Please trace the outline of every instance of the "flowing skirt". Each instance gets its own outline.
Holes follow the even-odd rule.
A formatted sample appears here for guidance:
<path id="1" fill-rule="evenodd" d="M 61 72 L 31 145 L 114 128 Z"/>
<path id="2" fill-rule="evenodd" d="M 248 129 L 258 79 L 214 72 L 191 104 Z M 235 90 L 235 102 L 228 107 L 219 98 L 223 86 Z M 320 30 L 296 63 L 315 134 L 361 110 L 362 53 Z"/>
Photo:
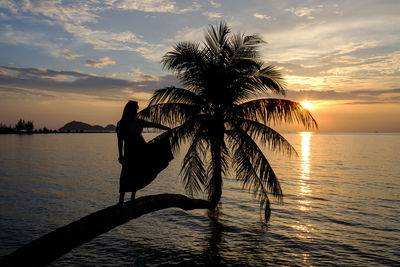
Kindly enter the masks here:
<path id="1" fill-rule="evenodd" d="M 137 147 L 133 153 L 128 153 L 122 166 L 120 181 L 120 193 L 125 192 L 135 192 L 149 185 L 157 176 L 160 172 L 166 168 L 173 157 L 168 137 L 164 138 L 157 138 L 157 137 L 149 142 Z"/>

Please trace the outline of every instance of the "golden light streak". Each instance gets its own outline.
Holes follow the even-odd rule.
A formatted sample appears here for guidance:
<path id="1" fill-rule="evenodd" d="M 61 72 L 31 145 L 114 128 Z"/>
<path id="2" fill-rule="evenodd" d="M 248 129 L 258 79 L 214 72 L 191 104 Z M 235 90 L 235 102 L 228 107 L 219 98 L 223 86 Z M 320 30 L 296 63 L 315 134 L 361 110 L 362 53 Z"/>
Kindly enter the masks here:
<path id="1" fill-rule="evenodd" d="M 310 169 L 311 165 L 310 156 L 310 144 L 312 133 L 308 132 L 300 132 L 301 140 L 301 156 L 300 169 L 301 173 L 300 180 L 300 188 L 298 196 L 298 207 L 300 211 L 305 212 L 309 211 L 311 208 L 311 201 L 308 197 L 312 195 L 312 190 L 309 184 L 310 176 Z M 297 225 L 291 226 L 299 232 L 296 235 L 296 236 L 303 239 L 308 239 L 312 238 L 310 233 L 314 231 L 313 225 L 309 224 L 303 224 L 299 222 Z M 309 260 L 309 255 L 305 254 L 303 256 L 303 261 L 306 262 Z"/>
<path id="2" fill-rule="evenodd" d="M 302 197 L 310 196 L 312 192 L 310 185 L 309 186 L 308 181 L 310 178 L 310 143 L 311 135 L 313 135 L 309 132 L 303 132 L 301 133 L 302 143 L 302 148 L 300 168 L 301 168 L 300 185 L 300 191 L 299 196 Z M 301 199 L 297 202 L 299 202 L 299 209 L 305 211 L 310 209 L 310 205 L 309 205 L 311 201 L 303 199 Z"/>

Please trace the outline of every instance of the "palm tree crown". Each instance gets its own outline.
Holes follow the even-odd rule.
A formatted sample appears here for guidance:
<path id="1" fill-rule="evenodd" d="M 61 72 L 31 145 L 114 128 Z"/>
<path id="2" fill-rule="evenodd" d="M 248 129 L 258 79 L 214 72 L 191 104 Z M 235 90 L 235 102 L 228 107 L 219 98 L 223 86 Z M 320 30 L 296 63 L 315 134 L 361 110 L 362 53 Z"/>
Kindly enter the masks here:
<path id="1" fill-rule="evenodd" d="M 189 142 L 189 148 L 184 158 L 181 171 L 185 188 L 190 195 L 206 189 L 210 201 L 216 206 L 220 199 L 222 191 L 222 175 L 226 175 L 230 165 L 236 172 L 237 180 L 241 182 L 244 188 L 251 190 L 265 208 L 265 219 L 268 220 L 270 215 L 270 203 L 267 195 L 271 194 L 279 200 L 283 197 L 280 184 L 270 164 L 262 151 L 263 147 L 291 154 L 296 154 L 294 149 L 283 136 L 269 126 L 283 122 L 295 122 L 303 124 L 307 128 L 317 127 L 317 123 L 308 110 L 302 108 L 299 103 L 284 99 L 260 97 L 270 93 L 285 95 L 284 86 L 281 74 L 272 66 L 265 66 L 259 56 L 258 47 L 264 42 L 256 35 L 232 34 L 226 23 L 222 22 L 215 27 L 210 25 L 203 43 L 185 42 L 177 43 L 172 51 L 165 54 L 162 60 L 164 68 L 175 72 L 185 88 L 169 87 L 157 90 L 152 97 L 148 106 L 138 116 L 173 127 L 171 141 L 174 151 L 184 142 Z"/>

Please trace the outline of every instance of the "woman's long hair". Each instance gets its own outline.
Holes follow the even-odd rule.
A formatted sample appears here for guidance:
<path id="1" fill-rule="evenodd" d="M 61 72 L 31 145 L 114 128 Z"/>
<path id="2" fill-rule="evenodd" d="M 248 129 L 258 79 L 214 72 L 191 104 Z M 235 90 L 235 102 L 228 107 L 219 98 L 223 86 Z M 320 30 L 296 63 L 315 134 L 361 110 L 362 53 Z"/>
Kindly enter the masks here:
<path id="1" fill-rule="evenodd" d="M 138 103 L 135 101 L 130 100 L 125 106 L 125 108 L 124 108 L 121 120 L 123 122 L 129 122 L 136 118 L 138 107 L 139 109 Z"/>
<path id="2" fill-rule="evenodd" d="M 125 105 L 121 119 L 118 124 L 119 131 L 126 132 L 129 127 L 130 123 L 136 118 L 137 112 L 139 107 L 137 102 L 131 100 Z"/>

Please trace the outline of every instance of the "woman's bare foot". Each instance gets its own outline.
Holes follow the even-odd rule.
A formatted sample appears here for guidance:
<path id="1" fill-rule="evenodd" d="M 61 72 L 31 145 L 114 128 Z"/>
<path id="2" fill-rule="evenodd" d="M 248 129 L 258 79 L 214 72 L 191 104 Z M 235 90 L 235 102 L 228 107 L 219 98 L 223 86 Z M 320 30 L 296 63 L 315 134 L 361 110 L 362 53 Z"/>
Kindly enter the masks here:
<path id="1" fill-rule="evenodd" d="M 119 206 L 123 206 L 124 201 L 124 197 L 125 193 L 120 193 L 119 201 L 117 205 Z"/>

